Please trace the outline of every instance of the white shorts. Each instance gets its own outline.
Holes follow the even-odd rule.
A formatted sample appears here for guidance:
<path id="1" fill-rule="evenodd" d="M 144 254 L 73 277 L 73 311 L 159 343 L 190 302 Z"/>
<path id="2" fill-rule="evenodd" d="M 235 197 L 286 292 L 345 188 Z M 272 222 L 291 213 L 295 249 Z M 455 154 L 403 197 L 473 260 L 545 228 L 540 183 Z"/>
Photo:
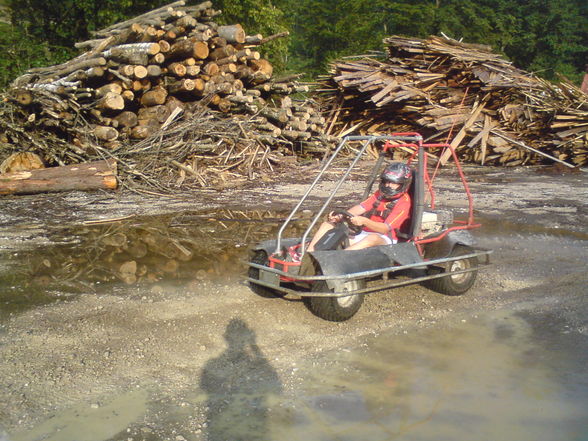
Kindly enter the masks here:
<path id="1" fill-rule="evenodd" d="M 374 232 L 370 232 L 362 231 L 362 232 L 356 235 L 349 238 L 350 242 L 350 246 L 360 241 L 370 235 L 374 234 L 380 236 L 386 243 L 387 244 L 393 244 L 397 243 L 397 241 L 384 234 Z"/>

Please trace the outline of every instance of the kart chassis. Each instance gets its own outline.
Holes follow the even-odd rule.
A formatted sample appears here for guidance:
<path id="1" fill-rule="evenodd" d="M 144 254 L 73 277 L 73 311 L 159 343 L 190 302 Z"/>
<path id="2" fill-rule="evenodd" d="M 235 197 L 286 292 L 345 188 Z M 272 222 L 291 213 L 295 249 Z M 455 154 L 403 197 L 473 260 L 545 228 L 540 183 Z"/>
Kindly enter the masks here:
<path id="1" fill-rule="evenodd" d="M 387 136 L 346 136 L 340 143 L 281 226 L 275 239 L 263 242 L 254 247 L 253 253 L 263 252 L 267 253 L 267 262 L 260 263 L 253 260 L 246 263 L 250 266 L 248 281 L 254 287 L 262 287 L 277 292 L 308 298 L 338 298 L 364 294 L 449 277 L 458 278 L 490 264 L 489 256 L 493 251 L 474 246 L 476 242 L 469 231 L 481 225 L 474 222 L 473 201 L 468 185 L 453 147 L 448 144 L 425 144 L 419 133 L 395 133 Z M 384 163 L 396 149 L 411 152 L 408 162 L 413 167 L 415 175 L 411 189 L 413 204 L 410 229 L 399 243 L 374 247 L 356 251 L 336 250 L 307 252 L 306 248 L 310 232 L 324 215 L 340 188 L 369 147 L 384 144 L 364 190 L 364 199 L 369 195 Z M 423 233 L 423 219 L 431 213 L 436 216 L 436 204 L 432 178 L 428 172 L 427 152 L 434 149 L 448 149 L 458 172 L 468 204 L 467 219 L 436 226 L 436 231 Z M 328 171 L 345 146 L 358 141 L 361 146 L 327 198 L 311 220 L 302 237 L 298 238 L 283 238 L 283 233 Z M 291 247 L 298 247 L 302 257 L 299 262 L 287 261 L 286 250 Z M 359 287 L 348 282 L 357 280 L 379 282 Z M 454 256 L 453 251 L 461 245 L 466 251 Z M 324 282 L 322 290 L 310 289 L 318 282 Z M 470 261 L 477 264 L 464 267 L 457 263 Z M 425 190 L 430 198 L 425 205 Z M 432 268 L 444 270 L 431 272 Z"/>

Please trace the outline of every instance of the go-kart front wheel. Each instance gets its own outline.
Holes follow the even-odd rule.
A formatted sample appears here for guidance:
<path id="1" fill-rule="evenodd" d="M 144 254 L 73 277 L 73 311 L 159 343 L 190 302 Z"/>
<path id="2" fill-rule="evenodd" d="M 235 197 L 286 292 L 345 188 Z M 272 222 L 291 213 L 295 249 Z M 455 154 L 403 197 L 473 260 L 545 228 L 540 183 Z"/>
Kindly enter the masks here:
<path id="1" fill-rule="evenodd" d="M 249 285 L 252 291 L 257 294 L 263 297 L 280 297 L 280 293 L 267 287 L 250 282 Z M 269 266 L 269 262 L 268 255 L 264 250 L 256 250 L 249 262 L 265 266 Z M 260 276 L 260 270 L 257 268 L 249 267 L 248 274 L 249 278 L 259 280 Z"/>
<path id="2" fill-rule="evenodd" d="M 360 294 L 355 294 L 350 296 L 338 297 L 309 297 L 305 298 L 305 303 L 312 313 L 321 318 L 326 320 L 339 322 L 347 320 L 354 316 L 361 306 L 364 300 L 364 295 Z M 364 280 L 353 280 L 345 283 L 344 291 L 352 291 L 364 288 L 366 284 Z M 312 292 L 327 292 L 332 291 L 323 280 L 314 283 L 311 289 Z"/>
<path id="3" fill-rule="evenodd" d="M 478 260 L 476 256 L 468 258 L 452 261 L 447 263 L 445 268 L 433 267 L 428 269 L 428 274 L 438 274 L 466 270 L 470 271 L 429 280 L 425 282 L 425 286 L 437 292 L 451 296 L 455 296 L 463 294 L 473 286 L 477 276 Z M 449 257 L 456 257 L 473 253 L 474 251 L 472 248 L 464 245 L 456 245 Z"/>

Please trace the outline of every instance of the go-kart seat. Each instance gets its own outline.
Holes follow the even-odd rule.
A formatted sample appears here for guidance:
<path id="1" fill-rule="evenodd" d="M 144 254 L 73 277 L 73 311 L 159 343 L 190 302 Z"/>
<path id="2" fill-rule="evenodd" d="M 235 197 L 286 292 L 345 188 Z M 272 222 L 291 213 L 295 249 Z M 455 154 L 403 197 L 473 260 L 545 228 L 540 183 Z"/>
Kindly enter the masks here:
<path id="1" fill-rule="evenodd" d="M 413 178 L 407 192 L 411 199 L 411 211 L 409 216 L 399 229 L 396 230 L 397 236 L 400 242 L 404 242 L 409 240 L 420 233 L 420 229 L 422 212 L 423 209 L 422 204 L 422 190 L 417 192 L 417 185 L 421 182 L 419 178 L 418 171 L 415 167 L 411 167 L 413 172 Z"/>

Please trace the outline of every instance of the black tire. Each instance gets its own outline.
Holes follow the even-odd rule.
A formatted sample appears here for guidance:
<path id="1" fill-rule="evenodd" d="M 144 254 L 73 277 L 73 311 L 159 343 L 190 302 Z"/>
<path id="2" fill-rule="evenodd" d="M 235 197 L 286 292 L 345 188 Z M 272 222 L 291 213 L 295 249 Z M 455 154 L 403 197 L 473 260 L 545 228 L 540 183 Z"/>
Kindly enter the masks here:
<path id="1" fill-rule="evenodd" d="M 462 295 L 472 287 L 476 280 L 478 271 L 476 269 L 469 272 L 433 279 L 425 282 L 425 286 L 435 291 L 446 295 L 455 296 Z M 458 260 L 446 263 L 444 268 L 438 267 L 429 268 L 427 272 L 430 275 L 473 268 L 478 268 L 478 260 L 476 256 L 464 259 Z M 470 254 L 474 252 L 473 248 L 463 245 L 456 245 L 449 256 L 454 257 Z"/>
<path id="2" fill-rule="evenodd" d="M 305 303 L 313 314 L 325 320 L 339 322 L 348 320 L 355 315 L 361 306 L 364 300 L 364 295 L 359 294 L 343 297 L 309 297 L 305 298 Z M 345 283 L 345 291 L 351 291 L 364 288 L 366 284 L 364 280 L 353 280 Z M 316 292 L 326 292 L 331 291 L 325 281 L 317 281 L 312 286 L 311 291 Z"/>
<path id="3" fill-rule="evenodd" d="M 281 297 L 280 293 L 270 288 L 253 283 L 250 282 L 249 285 L 252 291 L 257 294 L 263 297 Z M 268 256 L 266 252 L 262 250 L 257 250 L 254 254 L 250 260 L 250 262 L 261 265 L 269 266 L 269 261 Z M 260 269 L 249 266 L 248 274 L 249 278 L 259 280 Z"/>

